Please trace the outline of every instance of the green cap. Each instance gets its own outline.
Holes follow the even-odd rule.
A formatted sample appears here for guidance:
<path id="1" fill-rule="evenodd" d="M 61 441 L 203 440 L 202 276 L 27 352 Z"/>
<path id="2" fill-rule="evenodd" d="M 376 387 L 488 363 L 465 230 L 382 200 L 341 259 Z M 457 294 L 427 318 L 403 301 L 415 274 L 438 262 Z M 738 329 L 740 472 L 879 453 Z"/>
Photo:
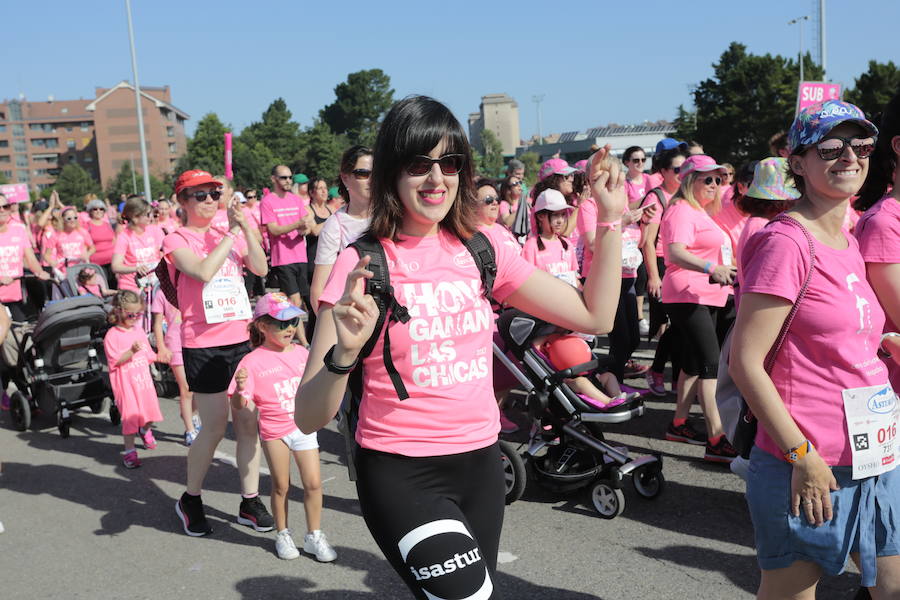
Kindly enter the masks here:
<path id="1" fill-rule="evenodd" d="M 339 196 L 339 191 L 337 186 L 333 186 L 328 189 L 328 193 L 330 198 L 335 198 Z"/>
<path id="2" fill-rule="evenodd" d="M 295 174 L 293 177 L 293 183 L 297 184 L 301 184 L 308 183 L 309 179 L 307 175 L 301 173 L 299 174 Z"/>

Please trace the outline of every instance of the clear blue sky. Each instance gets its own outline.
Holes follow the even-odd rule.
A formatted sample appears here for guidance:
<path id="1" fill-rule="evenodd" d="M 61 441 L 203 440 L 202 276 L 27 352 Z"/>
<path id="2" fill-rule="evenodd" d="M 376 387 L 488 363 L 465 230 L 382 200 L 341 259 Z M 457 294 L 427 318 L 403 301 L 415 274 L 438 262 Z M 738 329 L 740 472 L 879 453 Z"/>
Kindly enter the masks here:
<path id="1" fill-rule="evenodd" d="M 390 75 L 397 99 L 411 93 L 429 94 L 448 104 L 464 124 L 468 113 L 477 111 L 482 94 L 505 92 L 518 100 L 523 138 L 538 130 L 534 94 L 543 94 L 543 133 L 581 130 L 610 122 L 631 123 L 674 117 L 678 103 L 690 104 L 689 86 L 711 76 L 711 67 L 732 40 L 744 43 L 752 53 L 796 55 L 799 43 L 797 26 L 786 25 L 791 18 L 814 13 L 818 0 L 758 0 L 751 2 L 697 0 L 636 2 L 591 0 L 565 3 L 497 0 L 436 2 L 332 0 L 328 1 L 136 0 L 132 2 L 141 84 L 172 86 L 174 104 L 191 115 L 189 133 L 203 114 L 213 111 L 237 130 L 256 120 L 273 99 L 283 96 L 297 121 L 307 127 L 323 106 L 333 101 L 333 88 L 352 71 L 378 67 Z M 31 101 L 93 97 L 94 86 L 108 86 L 132 78 L 124 0 L 51 1 L 47 2 L 12 2 L 4 5 L 4 36 L 0 58 L 3 68 L 0 97 L 13 98 L 23 92 Z M 826 1 L 827 64 L 829 79 L 850 86 L 871 59 L 900 62 L 896 28 L 900 25 L 900 2 L 895 0 Z M 812 49 L 817 29 L 812 19 L 803 25 L 805 47 Z"/>

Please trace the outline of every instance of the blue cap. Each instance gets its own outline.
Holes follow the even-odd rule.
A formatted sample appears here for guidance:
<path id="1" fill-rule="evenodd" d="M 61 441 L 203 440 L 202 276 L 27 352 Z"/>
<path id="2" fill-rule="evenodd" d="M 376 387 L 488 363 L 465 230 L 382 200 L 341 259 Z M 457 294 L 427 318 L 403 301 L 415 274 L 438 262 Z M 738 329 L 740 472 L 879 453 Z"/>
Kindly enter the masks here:
<path id="1" fill-rule="evenodd" d="M 658 142 L 655 149 L 655 153 L 661 153 L 661 152 L 678 148 L 685 150 L 687 149 L 687 143 L 679 141 L 673 138 L 664 138 Z"/>
<path id="2" fill-rule="evenodd" d="M 876 126 L 865 118 L 863 111 L 856 106 L 852 104 L 838 100 L 828 100 L 804 108 L 795 119 L 788 133 L 788 143 L 789 149 L 792 154 L 801 149 L 818 143 L 836 126 L 844 122 L 851 122 L 860 125 L 869 136 L 877 136 L 878 130 Z"/>

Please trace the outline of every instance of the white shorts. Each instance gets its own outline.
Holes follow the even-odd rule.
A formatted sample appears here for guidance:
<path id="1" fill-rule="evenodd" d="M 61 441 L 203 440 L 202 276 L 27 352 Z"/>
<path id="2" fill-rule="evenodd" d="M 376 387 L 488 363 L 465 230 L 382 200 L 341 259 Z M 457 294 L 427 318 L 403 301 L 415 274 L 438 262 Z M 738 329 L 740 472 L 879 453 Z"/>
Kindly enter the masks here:
<path id="1" fill-rule="evenodd" d="M 293 432 L 281 438 L 282 441 L 288 446 L 291 451 L 298 451 L 318 449 L 317 433 L 305 434 L 297 428 Z"/>

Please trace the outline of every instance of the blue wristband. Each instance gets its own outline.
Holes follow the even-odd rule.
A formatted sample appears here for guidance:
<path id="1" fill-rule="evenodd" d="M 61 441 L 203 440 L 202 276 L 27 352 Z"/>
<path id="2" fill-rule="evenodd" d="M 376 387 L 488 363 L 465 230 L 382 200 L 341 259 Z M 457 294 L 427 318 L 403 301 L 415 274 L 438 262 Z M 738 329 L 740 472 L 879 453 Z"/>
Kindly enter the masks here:
<path id="1" fill-rule="evenodd" d="M 704 266 L 703 271 L 705 274 L 709 274 L 711 272 L 713 263 L 708 261 Z"/>

